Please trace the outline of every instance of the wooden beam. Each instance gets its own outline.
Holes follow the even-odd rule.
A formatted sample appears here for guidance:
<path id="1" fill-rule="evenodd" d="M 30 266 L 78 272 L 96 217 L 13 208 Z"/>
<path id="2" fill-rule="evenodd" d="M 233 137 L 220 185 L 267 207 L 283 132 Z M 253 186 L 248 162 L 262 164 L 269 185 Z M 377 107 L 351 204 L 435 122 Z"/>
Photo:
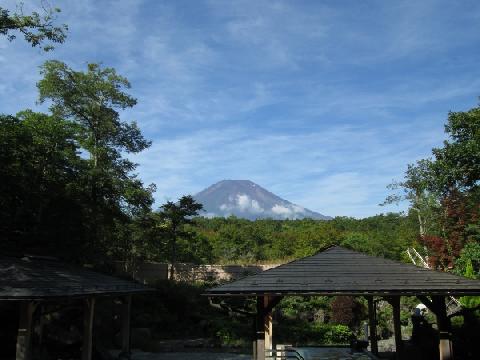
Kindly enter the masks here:
<path id="1" fill-rule="evenodd" d="M 377 323 L 376 314 L 376 304 L 374 301 L 373 296 L 367 296 L 368 306 L 369 327 L 371 351 L 374 355 L 378 355 L 378 344 L 376 327 Z"/>
<path id="2" fill-rule="evenodd" d="M 95 304 L 95 298 L 88 298 L 84 300 L 84 320 L 83 324 L 84 328 L 83 337 L 82 356 L 82 360 L 92 360 L 93 338 L 93 324 Z"/>
<path id="3" fill-rule="evenodd" d="M 122 349 L 122 354 L 121 352 L 123 358 L 130 358 L 131 352 L 131 334 L 130 330 L 131 326 L 130 324 L 131 320 L 131 312 L 132 296 L 128 295 L 122 298 L 121 313 L 121 323 L 122 321 L 121 327 Z"/>
<path id="4" fill-rule="evenodd" d="M 35 304 L 31 301 L 21 301 L 19 308 L 19 323 L 17 336 L 16 351 L 16 360 L 29 360 L 31 357 L 32 337 L 33 327 L 33 315 L 35 308 Z"/>
<path id="5" fill-rule="evenodd" d="M 427 296 L 421 295 L 417 295 L 417 298 L 431 311 L 436 315 L 440 312 L 440 309 L 437 308 L 436 304 L 433 303 Z"/>
<path id="6" fill-rule="evenodd" d="M 400 313 L 400 296 L 396 296 L 392 297 L 385 298 L 389 302 L 393 309 L 393 315 L 394 331 L 396 350 L 396 358 L 401 360 L 403 350 L 403 346 L 401 330 Z"/>

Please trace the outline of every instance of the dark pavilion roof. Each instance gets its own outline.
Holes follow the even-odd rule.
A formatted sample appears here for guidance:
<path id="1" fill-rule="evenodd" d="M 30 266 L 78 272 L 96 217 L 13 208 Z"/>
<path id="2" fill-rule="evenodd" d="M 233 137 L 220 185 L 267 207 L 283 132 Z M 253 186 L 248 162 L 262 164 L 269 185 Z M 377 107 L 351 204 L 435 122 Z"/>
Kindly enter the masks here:
<path id="1" fill-rule="evenodd" d="M 312 256 L 303 258 L 251 276 L 207 290 L 206 295 L 213 296 L 228 296 L 281 295 L 285 294 L 298 295 L 401 295 L 480 295 L 480 280 L 474 280 L 439 271 L 427 269 L 408 264 L 368 255 L 337 246 L 333 246 Z"/>
<path id="2" fill-rule="evenodd" d="M 153 290 L 137 283 L 102 274 L 85 268 L 75 266 L 52 260 L 33 258 L 19 258 L 0 256 L 0 300 L 16 300 L 33 299 L 37 300 L 57 298 L 65 298 L 110 295 L 120 295 L 149 292 Z"/>

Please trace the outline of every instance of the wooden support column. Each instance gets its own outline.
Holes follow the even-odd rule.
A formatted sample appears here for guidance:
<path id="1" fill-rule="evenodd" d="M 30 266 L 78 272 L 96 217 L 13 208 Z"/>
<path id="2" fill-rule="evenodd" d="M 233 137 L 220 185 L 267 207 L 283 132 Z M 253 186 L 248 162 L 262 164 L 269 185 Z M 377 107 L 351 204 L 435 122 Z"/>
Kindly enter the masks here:
<path id="1" fill-rule="evenodd" d="M 21 301 L 19 308 L 19 323 L 17 336 L 16 351 L 16 360 L 29 360 L 31 357 L 32 337 L 33 327 L 33 315 L 35 308 L 35 304 L 31 301 Z"/>
<path id="2" fill-rule="evenodd" d="M 44 309 L 44 305 L 39 304 L 37 312 L 38 312 L 38 330 L 37 334 L 38 338 L 38 343 L 40 347 L 41 348 L 42 348 L 44 339 L 44 333 L 45 317 L 43 313 Z"/>
<path id="3" fill-rule="evenodd" d="M 264 300 L 264 309 L 268 310 L 264 313 L 264 321 L 265 343 L 265 348 L 267 351 L 269 350 L 273 350 L 273 320 L 272 311 L 271 307 L 269 310 L 271 299 L 271 297 L 265 295 Z M 271 351 L 267 353 L 268 355 L 269 356 L 273 356 L 273 353 Z"/>
<path id="4" fill-rule="evenodd" d="M 131 338 L 130 334 L 131 325 L 130 327 L 131 317 L 131 312 L 132 296 L 128 295 L 122 298 L 121 313 L 121 323 L 122 321 L 121 327 L 122 349 L 121 357 L 129 359 L 131 354 Z"/>
<path id="5" fill-rule="evenodd" d="M 257 347 L 256 349 L 257 343 L 256 341 L 257 337 L 257 333 L 256 335 L 257 327 L 257 315 L 255 314 L 252 319 L 252 332 L 253 336 L 252 341 L 252 359 L 255 360 L 257 359 Z"/>
<path id="6" fill-rule="evenodd" d="M 436 310 L 436 316 L 439 335 L 439 355 L 440 360 L 453 360 L 453 355 L 451 337 L 451 324 L 450 320 L 447 315 L 445 300 L 444 296 L 432 296 L 432 302 L 433 306 Z"/>
<path id="7" fill-rule="evenodd" d="M 253 355 L 253 360 L 265 360 L 265 354 L 266 350 L 273 350 L 273 335 L 272 312 L 273 308 L 278 304 L 282 297 L 280 296 L 265 296 L 257 296 L 257 311 L 254 323 L 255 325 L 255 333 Z M 270 351 L 268 354 L 274 355 Z"/>
<path id="8" fill-rule="evenodd" d="M 369 325 L 370 339 L 371 351 L 374 355 L 378 355 L 378 344 L 376 327 L 377 323 L 376 308 L 376 304 L 374 301 L 373 296 L 367 296 L 368 306 Z"/>
<path id="9" fill-rule="evenodd" d="M 426 307 L 436 315 L 438 332 L 439 332 L 439 355 L 440 360 L 450 360 L 454 359 L 453 354 L 451 338 L 451 324 L 450 320 L 447 315 L 445 300 L 444 296 L 432 296 L 430 301 L 427 297 L 422 295 L 417 297 Z"/>
<path id="10" fill-rule="evenodd" d="M 403 345 L 401 332 L 400 311 L 400 296 L 395 296 L 393 297 L 389 297 L 387 300 L 391 305 L 393 309 L 394 334 L 395 338 L 396 352 L 396 358 L 401 360 L 402 356 Z"/>
<path id="11" fill-rule="evenodd" d="M 92 360 L 93 338 L 93 324 L 95 304 L 95 298 L 89 298 L 84 300 L 84 320 L 83 324 L 84 328 L 83 335 L 82 358 L 82 360 Z"/>
<path id="12" fill-rule="evenodd" d="M 264 324 L 265 324 L 264 314 L 265 304 L 265 300 L 263 296 L 259 296 L 257 299 L 257 303 L 256 326 L 255 343 L 256 345 L 255 356 L 254 360 L 265 360 L 265 328 Z"/>

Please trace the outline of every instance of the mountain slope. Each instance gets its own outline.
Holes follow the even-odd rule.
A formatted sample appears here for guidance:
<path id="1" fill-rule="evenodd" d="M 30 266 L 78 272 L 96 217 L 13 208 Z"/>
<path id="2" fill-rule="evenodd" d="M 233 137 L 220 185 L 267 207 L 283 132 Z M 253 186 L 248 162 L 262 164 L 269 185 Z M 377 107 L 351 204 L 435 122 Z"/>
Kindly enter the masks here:
<path id="1" fill-rule="evenodd" d="M 226 217 L 231 215 L 252 220 L 268 218 L 277 219 L 298 219 L 307 218 L 327 220 L 331 218 L 299 206 L 281 198 L 249 180 L 223 180 L 205 189 L 194 196 L 197 202 L 202 203 L 205 211 L 204 215 L 211 217 Z"/>

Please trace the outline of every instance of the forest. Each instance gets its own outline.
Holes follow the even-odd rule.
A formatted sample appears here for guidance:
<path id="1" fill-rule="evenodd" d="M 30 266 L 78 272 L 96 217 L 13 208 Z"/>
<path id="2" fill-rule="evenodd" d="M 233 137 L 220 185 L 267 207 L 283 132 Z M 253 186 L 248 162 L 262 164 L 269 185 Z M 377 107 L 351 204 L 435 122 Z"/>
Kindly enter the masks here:
<path id="1" fill-rule="evenodd" d="M 154 203 L 155 184 L 144 184 L 138 174 L 138 167 L 128 156 L 144 151 L 152 145 L 135 122 L 124 118 L 125 109 L 132 112 L 138 100 L 131 95 L 129 80 L 104 64 L 90 63 L 82 69 L 76 69 L 61 60 L 49 60 L 40 67 L 41 80 L 37 84 L 39 103 L 48 105 L 48 111 L 40 112 L 27 108 L 15 114 L 0 114 L 0 253 L 9 255 L 36 254 L 54 256 L 68 262 L 92 265 L 100 271 L 110 271 L 112 262 L 121 261 L 131 268 L 141 261 L 155 261 L 230 264 L 249 264 L 288 261 L 313 254 L 331 245 L 339 245 L 373 255 L 408 262 L 405 250 L 413 246 L 427 258 L 431 267 L 475 278 L 480 277 L 480 107 L 446 114 L 444 129 L 446 139 L 441 147 L 432 149 L 431 157 L 411 163 L 401 180 L 388 186 L 392 192 L 384 203 L 408 202 L 409 206 L 405 213 L 386 213 L 362 219 L 338 217 L 328 221 L 302 220 L 262 220 L 252 221 L 236 218 L 202 218 L 202 206 L 187 194 L 176 201 L 169 201 L 162 205 Z M 40 46 L 49 40 L 56 44 L 65 41 L 64 27 L 54 27 L 39 16 L 26 19 L 0 8 L 0 35 L 9 36 L 8 30 L 22 29 L 34 32 L 24 38 L 34 46 Z M 301 302 L 298 298 L 282 305 L 285 313 L 295 319 L 295 308 L 331 307 L 336 305 L 322 298 Z M 230 333 L 225 322 L 209 330 L 226 342 L 242 335 Z M 326 342 L 343 341 L 349 328 L 339 328 L 325 335 L 335 337 Z M 478 299 L 465 299 L 463 305 L 475 307 L 479 304 Z M 177 308 L 183 290 L 179 288 L 177 296 L 172 301 Z M 174 285 L 162 284 L 164 289 Z M 209 309 L 207 317 L 214 317 Z M 342 321 L 347 325 L 354 320 Z M 168 298 L 163 306 L 168 308 Z M 159 322 L 169 321 L 163 317 Z"/>

